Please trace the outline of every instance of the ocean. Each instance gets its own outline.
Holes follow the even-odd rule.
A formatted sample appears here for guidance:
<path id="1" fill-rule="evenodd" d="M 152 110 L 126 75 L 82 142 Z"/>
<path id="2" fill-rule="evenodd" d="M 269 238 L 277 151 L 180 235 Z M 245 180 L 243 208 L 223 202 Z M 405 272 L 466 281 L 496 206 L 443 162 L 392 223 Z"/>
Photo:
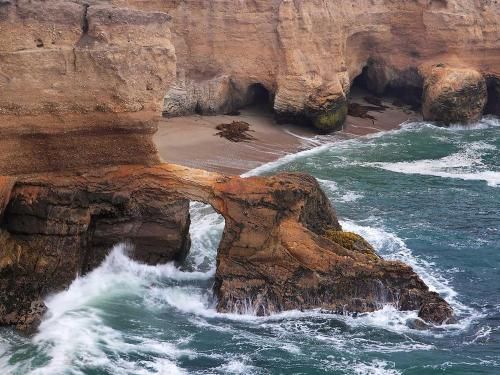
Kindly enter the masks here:
<path id="1" fill-rule="evenodd" d="M 308 172 L 319 180 L 335 207 L 344 229 L 361 234 L 387 259 L 398 259 L 410 264 L 431 288 L 441 293 L 456 311 L 458 323 L 422 331 L 407 323 L 416 317 L 416 312 L 399 312 L 388 306 L 378 312 L 353 316 L 330 315 L 314 311 L 291 311 L 267 317 L 216 313 L 212 292 L 216 252 L 224 225 L 223 219 L 204 204 L 191 203 L 193 248 L 185 264 L 178 269 L 172 264 L 153 266 L 139 264 L 127 258 L 127 245 L 117 244 L 103 264 L 92 272 L 74 281 L 68 290 L 47 298 L 48 313 L 35 337 L 24 337 L 7 328 L 0 329 L 0 374 L 384 374 L 500 374 L 500 119 L 487 117 L 475 125 L 440 128 L 423 122 L 403 124 L 400 129 L 354 139 L 331 142 L 331 137 L 317 137 L 317 147 L 285 157 L 251 171 L 248 175 L 263 175 L 286 171 Z"/>

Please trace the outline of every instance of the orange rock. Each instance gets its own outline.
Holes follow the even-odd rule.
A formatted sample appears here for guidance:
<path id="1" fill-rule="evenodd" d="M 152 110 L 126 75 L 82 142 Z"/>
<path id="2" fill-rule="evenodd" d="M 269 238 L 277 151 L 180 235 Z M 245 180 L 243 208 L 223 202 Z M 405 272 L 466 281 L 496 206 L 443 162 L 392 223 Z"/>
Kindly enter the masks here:
<path id="1" fill-rule="evenodd" d="M 423 107 L 423 115 L 425 120 L 436 121 L 447 125 L 455 123 L 469 123 L 479 120 L 483 113 L 487 103 L 488 95 L 486 81 L 484 77 L 477 71 L 470 69 L 455 69 L 447 67 L 443 65 L 438 65 L 428 69 L 424 69 L 426 78 L 424 86 Z"/>
<path id="2" fill-rule="evenodd" d="M 128 241 L 135 245 L 133 258 L 153 264 L 184 258 L 189 247 L 188 201 L 200 201 L 209 204 L 225 218 L 225 227 L 218 251 L 214 290 L 218 311 L 242 313 L 250 311 L 262 315 L 285 310 L 319 308 L 340 313 L 352 313 L 374 311 L 389 303 L 402 310 L 417 310 L 425 306 L 421 317 L 432 323 L 440 324 L 452 320 L 453 312 L 449 305 L 429 289 L 410 267 L 398 262 L 385 261 L 370 252 L 359 251 L 358 244 L 368 245 L 358 238 L 346 248 L 323 235 L 329 230 L 341 230 L 332 206 L 314 178 L 303 174 L 283 174 L 272 177 L 226 177 L 218 174 L 167 164 L 152 167 L 132 166 L 113 167 L 84 172 L 19 177 L 11 193 L 2 230 L 8 232 L 9 249 L 19 245 L 21 256 L 8 258 L 0 272 L 0 323 L 17 324 L 22 321 L 39 321 L 33 317 L 27 318 L 33 302 L 48 293 L 66 286 L 79 273 L 86 272 L 98 265 L 115 242 Z"/>

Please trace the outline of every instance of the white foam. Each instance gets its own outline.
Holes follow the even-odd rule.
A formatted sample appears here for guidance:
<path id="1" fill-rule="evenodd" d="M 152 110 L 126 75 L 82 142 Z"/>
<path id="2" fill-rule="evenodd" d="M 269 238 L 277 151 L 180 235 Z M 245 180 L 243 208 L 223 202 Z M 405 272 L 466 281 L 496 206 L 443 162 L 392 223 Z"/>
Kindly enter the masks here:
<path id="1" fill-rule="evenodd" d="M 460 151 L 440 159 L 428 159 L 406 162 L 384 163 L 367 163 L 369 165 L 386 170 L 398 173 L 424 175 L 473 181 L 485 181 L 489 186 L 494 187 L 500 186 L 500 171 L 485 170 L 485 166 L 482 160 L 485 151 L 491 151 L 496 149 L 495 146 L 482 142 L 476 142 L 467 145 Z"/>
<path id="2" fill-rule="evenodd" d="M 261 175 L 267 172 L 272 171 L 282 166 L 290 163 L 294 161 L 305 157 L 314 155 L 328 149 L 335 143 L 329 142 L 313 148 L 295 153 L 286 155 L 274 161 L 264 164 L 241 175 L 241 177 L 249 177 Z"/>
<path id="3" fill-rule="evenodd" d="M 191 202 L 190 207 L 191 223 L 190 227 L 191 247 L 189 254 L 188 263 L 191 262 L 195 270 L 199 270 L 203 269 L 209 271 L 212 275 L 215 271 L 216 256 L 218 247 L 223 231 L 225 223 L 223 217 L 217 213 L 208 205 L 197 202 Z"/>
<path id="4" fill-rule="evenodd" d="M 363 198 L 363 195 L 353 191 L 344 191 L 343 194 L 338 194 L 340 193 L 339 188 L 336 182 L 328 180 L 321 179 L 317 179 L 320 184 L 325 191 L 332 197 L 334 201 L 344 202 L 345 203 L 357 201 L 359 199 Z"/>
<path id="5" fill-rule="evenodd" d="M 380 360 L 374 360 L 370 363 L 358 363 L 353 365 L 353 370 L 356 375 L 396 375 L 403 373 L 393 368 L 390 368 L 395 364 Z"/>
<path id="6" fill-rule="evenodd" d="M 436 336 L 466 330 L 475 321 L 483 317 L 483 314 L 470 307 L 465 305 L 459 301 L 457 292 L 451 287 L 448 279 L 443 275 L 446 273 L 438 269 L 435 264 L 413 254 L 411 250 L 407 247 L 403 240 L 396 235 L 387 231 L 383 228 L 370 226 L 362 226 L 349 220 L 345 220 L 340 223 L 345 230 L 357 233 L 367 239 L 374 247 L 385 259 L 398 260 L 410 265 L 428 286 L 430 290 L 439 293 L 453 308 L 455 312 L 460 318 L 457 323 L 440 327 L 440 332 L 425 331 Z M 379 322 L 379 314 L 383 314 L 383 311 L 378 311 L 367 316 L 376 319 L 369 323 L 381 327 L 385 325 L 386 329 L 393 330 L 390 326 L 383 322 Z M 390 318 L 391 325 L 397 319 L 402 319 L 394 316 Z M 407 314 L 404 312 L 396 312 L 395 310 L 394 315 Z M 403 328 L 399 324 L 397 329 Z"/>
<path id="7" fill-rule="evenodd" d="M 451 124 L 450 126 L 444 127 L 431 122 L 419 121 L 409 121 L 402 124 L 402 130 L 419 130 L 423 128 L 428 128 L 437 129 L 444 132 L 457 132 L 476 130 L 483 130 L 495 128 L 500 127 L 500 118 L 492 115 L 488 115 L 483 117 L 478 121 L 474 123 L 468 124 Z"/>
<path id="8" fill-rule="evenodd" d="M 250 374 L 254 373 L 254 367 L 248 364 L 248 358 L 244 358 L 242 359 L 230 359 L 227 363 L 223 365 L 218 368 L 219 372 L 223 374 Z"/>
<path id="9" fill-rule="evenodd" d="M 45 365 L 28 373 L 41 375 L 68 372 L 79 373 L 79 369 L 87 366 L 107 368 L 118 374 L 153 374 L 168 369 L 168 373 L 177 374 L 184 373 L 174 362 L 175 358 L 189 353 L 177 350 L 173 344 L 164 343 L 137 338 L 135 344 L 126 343 L 123 333 L 107 326 L 103 319 L 103 311 L 96 306 L 108 299 L 141 295 L 148 284 L 166 278 L 173 278 L 179 280 L 193 280 L 209 278 L 206 273 L 194 272 L 181 272 L 171 265 L 157 266 L 148 266 L 130 260 L 126 255 L 126 246 L 120 245 L 114 248 L 102 265 L 84 277 L 77 278 L 67 290 L 47 298 L 45 302 L 48 308 L 48 312 L 32 342 L 44 351 L 49 359 Z M 122 358 L 114 359 L 107 352 L 118 353 L 149 352 L 158 354 L 158 362 L 154 361 L 141 366 L 134 362 L 127 361 Z M 29 363 L 24 363 L 19 366 L 30 368 Z"/>

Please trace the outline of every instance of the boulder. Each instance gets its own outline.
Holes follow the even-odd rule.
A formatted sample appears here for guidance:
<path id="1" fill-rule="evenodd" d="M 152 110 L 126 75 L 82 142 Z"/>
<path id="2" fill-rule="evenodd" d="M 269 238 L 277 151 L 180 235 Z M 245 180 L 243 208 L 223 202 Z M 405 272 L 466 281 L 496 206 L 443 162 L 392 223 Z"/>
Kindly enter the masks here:
<path id="1" fill-rule="evenodd" d="M 488 96 L 486 82 L 482 74 L 475 70 L 471 69 L 460 69 L 447 67 L 441 64 L 432 67 L 423 73 L 425 77 L 423 100 L 423 112 L 424 120 L 433 121 L 447 125 L 455 123 L 470 123 L 479 120 L 483 113 L 486 105 Z"/>
<path id="2" fill-rule="evenodd" d="M 342 91 L 338 93 L 330 91 L 326 92 L 320 90 L 316 90 L 306 98 L 300 107 L 282 106 L 279 104 L 275 104 L 275 112 L 276 120 L 280 123 L 298 123 L 307 126 L 312 127 L 321 133 L 329 133 L 341 129 L 347 117 L 348 111 L 348 105 L 346 97 Z"/>

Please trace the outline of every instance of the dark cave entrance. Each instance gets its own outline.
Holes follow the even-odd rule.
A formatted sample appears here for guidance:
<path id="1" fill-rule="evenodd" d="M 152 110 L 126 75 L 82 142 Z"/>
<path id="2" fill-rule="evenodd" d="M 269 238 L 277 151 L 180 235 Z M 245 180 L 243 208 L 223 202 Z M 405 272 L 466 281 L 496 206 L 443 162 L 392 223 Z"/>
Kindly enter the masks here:
<path id="1" fill-rule="evenodd" d="M 374 103 L 383 98 L 397 107 L 410 106 L 412 110 L 419 112 L 422 106 L 423 84 L 423 79 L 416 68 L 410 68 L 401 72 L 394 78 L 388 79 L 383 66 L 370 62 L 362 68 L 362 72 L 352 81 L 350 93 L 351 99 L 362 97 L 371 97 Z"/>
<path id="2" fill-rule="evenodd" d="M 250 108 L 261 109 L 267 111 L 271 111 L 273 107 L 273 96 L 269 90 L 261 83 L 254 83 L 247 88 L 246 97 L 246 103 L 245 107 Z"/>
<path id="3" fill-rule="evenodd" d="M 361 74 L 360 74 L 356 77 L 355 78 L 351 86 L 351 91 L 355 90 L 359 91 L 360 90 L 371 92 L 369 88 L 368 67 L 369 66 L 365 66 L 362 70 Z"/>
<path id="4" fill-rule="evenodd" d="M 500 77 L 487 77 L 486 81 L 487 83 L 487 90 L 488 98 L 486 107 L 484 113 L 488 115 L 493 115 L 500 116 Z"/>

